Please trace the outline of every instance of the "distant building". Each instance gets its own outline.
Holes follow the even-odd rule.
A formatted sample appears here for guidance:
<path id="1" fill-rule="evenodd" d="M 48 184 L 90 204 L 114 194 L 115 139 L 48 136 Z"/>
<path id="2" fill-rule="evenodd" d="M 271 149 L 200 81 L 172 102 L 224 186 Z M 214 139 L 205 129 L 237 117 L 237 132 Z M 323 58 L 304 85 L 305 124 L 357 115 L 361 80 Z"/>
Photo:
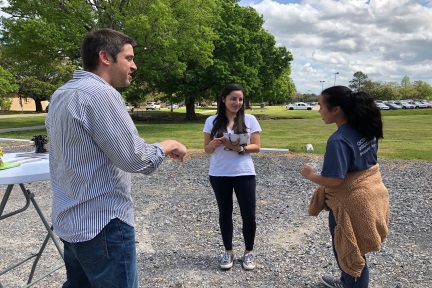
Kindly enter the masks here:
<path id="1" fill-rule="evenodd" d="M 6 110 L 15 111 L 36 111 L 36 107 L 35 102 L 32 98 L 25 98 L 13 97 L 15 98 L 10 98 L 12 102 L 12 103 L 9 109 Z M 41 101 L 41 103 L 43 111 L 45 111 L 47 104 L 48 106 L 49 101 Z M 6 109 L 6 107 L 1 107 L 2 111 Z"/>

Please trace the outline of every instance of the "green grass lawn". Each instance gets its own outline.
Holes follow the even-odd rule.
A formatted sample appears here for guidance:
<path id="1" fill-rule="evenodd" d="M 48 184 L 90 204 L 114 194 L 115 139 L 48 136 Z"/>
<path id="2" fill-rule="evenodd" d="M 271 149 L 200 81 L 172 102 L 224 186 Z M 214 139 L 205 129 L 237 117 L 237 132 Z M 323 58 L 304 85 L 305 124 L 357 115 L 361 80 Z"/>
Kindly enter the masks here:
<path id="1" fill-rule="evenodd" d="M 336 130 L 336 126 L 324 124 L 317 111 L 298 111 L 286 110 L 284 106 L 269 106 L 264 108 L 254 107 L 246 112 L 256 115 L 263 130 L 261 137 L 261 148 L 284 148 L 297 153 L 306 153 L 305 145 L 309 143 L 313 145 L 316 154 L 324 154 L 327 138 Z M 382 111 L 384 127 L 384 139 L 379 142 L 379 157 L 390 159 L 423 160 L 432 161 L 432 109 Z M 151 121 L 134 121 L 139 132 L 148 144 L 166 139 L 175 139 L 183 143 L 190 149 L 203 149 L 203 127 L 205 119 L 216 112 L 215 107 L 196 108 L 198 120 L 193 122 L 184 122 L 184 109 L 176 109 L 173 113 L 164 108 L 160 111 L 136 112 L 151 117 Z M 37 116 L 33 117 L 0 119 L 0 128 L 19 127 L 44 125 L 45 116 Z M 1 133 L 0 138 L 6 138 L 31 139 L 34 135 L 46 134 L 46 130 L 33 130 L 29 131 Z"/>

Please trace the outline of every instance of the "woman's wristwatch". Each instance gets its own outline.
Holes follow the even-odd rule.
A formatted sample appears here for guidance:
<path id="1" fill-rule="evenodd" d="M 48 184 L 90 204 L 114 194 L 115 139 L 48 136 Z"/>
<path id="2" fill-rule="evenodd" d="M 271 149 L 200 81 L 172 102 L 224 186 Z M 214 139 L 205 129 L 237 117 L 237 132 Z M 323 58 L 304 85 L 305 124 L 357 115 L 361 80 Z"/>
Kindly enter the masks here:
<path id="1" fill-rule="evenodd" d="M 238 151 L 238 154 L 243 155 L 246 153 L 246 149 L 245 146 L 241 145 L 243 146 L 240 146 L 240 151 Z"/>

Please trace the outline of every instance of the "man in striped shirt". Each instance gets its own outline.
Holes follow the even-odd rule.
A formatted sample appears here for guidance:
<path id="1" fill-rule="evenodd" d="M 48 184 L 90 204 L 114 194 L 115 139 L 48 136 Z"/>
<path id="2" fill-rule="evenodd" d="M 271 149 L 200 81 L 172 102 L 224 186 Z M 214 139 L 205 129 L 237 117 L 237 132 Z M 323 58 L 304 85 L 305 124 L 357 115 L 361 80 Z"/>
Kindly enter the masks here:
<path id="1" fill-rule="evenodd" d="M 89 32 L 84 39 L 81 48 L 81 55 L 84 71 L 75 71 L 72 79 L 53 93 L 50 102 L 50 107 L 46 120 L 46 125 L 50 141 L 49 146 L 50 168 L 53 197 L 52 219 L 54 230 L 64 243 L 64 257 L 67 275 L 67 280 L 62 287 L 138 287 L 134 225 L 134 212 L 131 194 L 131 173 L 148 174 L 156 170 L 167 156 L 183 161 L 186 151 L 185 145 L 173 140 L 166 140 L 159 143 L 147 144 L 139 135 L 127 111 L 123 98 L 115 88 L 128 87 L 132 78 L 131 74 L 136 70 L 133 48 L 135 41 L 125 34 L 109 29 L 100 29 Z"/>

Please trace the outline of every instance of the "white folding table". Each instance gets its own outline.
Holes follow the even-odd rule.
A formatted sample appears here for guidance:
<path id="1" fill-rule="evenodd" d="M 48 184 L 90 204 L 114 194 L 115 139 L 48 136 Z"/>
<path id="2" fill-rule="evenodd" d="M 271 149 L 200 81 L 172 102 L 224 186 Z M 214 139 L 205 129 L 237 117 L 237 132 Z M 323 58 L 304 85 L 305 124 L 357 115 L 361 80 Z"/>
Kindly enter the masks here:
<path id="1" fill-rule="evenodd" d="M 8 185 L 0 203 L 0 221 L 4 219 L 18 214 L 26 210 L 32 204 L 46 229 L 47 235 L 37 253 L 33 254 L 22 260 L 9 266 L 4 270 L 0 272 L 0 276 L 14 269 L 28 261 L 34 258 L 31 271 L 30 272 L 26 287 L 30 287 L 65 265 L 63 264 L 43 275 L 37 279 L 33 280 L 35 270 L 38 262 L 50 238 L 53 241 L 62 258 L 64 258 L 63 253 L 62 246 L 53 231 L 51 226 L 48 222 L 35 199 L 35 195 L 29 190 L 25 188 L 24 183 L 28 183 L 49 180 L 50 178 L 48 153 L 20 152 L 22 153 L 7 153 L 3 155 L 2 160 L 6 163 L 21 163 L 16 167 L 0 170 L 0 185 Z M 5 212 L 5 208 L 11 194 L 14 185 L 19 185 L 25 198 L 25 202 L 22 207 L 12 211 Z M 4 287 L 0 282 L 0 288 Z"/>

